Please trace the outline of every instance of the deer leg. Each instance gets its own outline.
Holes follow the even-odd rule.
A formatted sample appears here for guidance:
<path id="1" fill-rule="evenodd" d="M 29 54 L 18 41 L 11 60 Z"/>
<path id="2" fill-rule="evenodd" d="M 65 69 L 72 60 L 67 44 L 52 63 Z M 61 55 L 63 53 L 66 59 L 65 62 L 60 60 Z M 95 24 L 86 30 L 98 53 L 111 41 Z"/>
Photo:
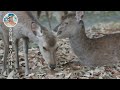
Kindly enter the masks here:
<path id="1" fill-rule="evenodd" d="M 9 34 L 4 32 L 3 33 L 2 38 L 4 45 L 4 52 L 3 61 L 3 65 L 2 74 L 6 69 L 7 64 L 7 60 L 9 49 L 9 40 L 7 39 L 9 39 L 7 34 Z"/>
<path id="2" fill-rule="evenodd" d="M 18 48 L 18 44 L 19 40 L 17 38 L 15 41 L 15 54 L 16 58 L 15 67 L 17 69 L 19 69 L 19 61 L 18 50 L 19 52 Z"/>
<path id="3" fill-rule="evenodd" d="M 5 45 L 4 48 L 4 52 L 3 63 L 3 67 L 2 74 L 6 69 L 7 63 L 7 59 L 9 50 L 9 46 L 7 45 Z"/>
<path id="4" fill-rule="evenodd" d="M 29 69 L 28 56 L 28 40 L 30 39 L 26 38 L 23 38 L 23 47 L 24 51 L 25 63 L 25 76 L 26 76 L 30 73 Z"/>

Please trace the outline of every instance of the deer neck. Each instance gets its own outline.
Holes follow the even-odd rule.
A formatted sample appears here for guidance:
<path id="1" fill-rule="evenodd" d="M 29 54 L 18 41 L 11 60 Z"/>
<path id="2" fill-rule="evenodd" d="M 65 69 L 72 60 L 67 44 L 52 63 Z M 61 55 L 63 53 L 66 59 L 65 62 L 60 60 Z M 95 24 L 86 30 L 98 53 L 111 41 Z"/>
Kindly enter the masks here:
<path id="1" fill-rule="evenodd" d="M 80 30 L 80 28 L 77 28 L 77 29 L 74 35 L 73 35 L 68 39 L 70 39 L 70 43 L 72 48 L 74 52 L 78 57 L 79 58 L 82 60 L 85 60 L 86 55 L 85 57 L 85 55 L 88 43 L 89 43 L 89 37 L 88 39 L 85 32 L 85 28 L 83 27 L 84 28 Z M 86 62 L 84 61 L 80 62 L 82 63 Z M 80 57 L 81 56 L 83 57 Z"/>
<path id="2" fill-rule="evenodd" d="M 84 25 L 82 29 L 81 30 L 78 24 L 78 28 L 77 26 L 76 30 L 73 31 L 76 31 L 73 36 L 72 34 L 69 39 L 70 39 L 71 44 L 75 44 L 77 48 L 78 45 L 78 47 L 83 44 L 86 44 L 84 43 L 88 41 L 88 37 L 87 37 L 85 32 L 85 28 Z"/>

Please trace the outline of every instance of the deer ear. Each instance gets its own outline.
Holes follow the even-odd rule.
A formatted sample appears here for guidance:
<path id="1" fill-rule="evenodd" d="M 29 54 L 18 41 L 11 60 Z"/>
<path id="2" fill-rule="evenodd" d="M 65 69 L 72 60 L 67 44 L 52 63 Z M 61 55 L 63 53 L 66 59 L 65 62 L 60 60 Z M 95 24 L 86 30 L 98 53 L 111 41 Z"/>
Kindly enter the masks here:
<path id="1" fill-rule="evenodd" d="M 61 20 L 62 22 L 65 18 L 65 16 L 61 16 Z"/>
<path id="2" fill-rule="evenodd" d="M 38 28 L 37 24 L 34 22 L 31 23 L 31 28 L 34 34 L 37 35 L 36 31 Z"/>
<path id="3" fill-rule="evenodd" d="M 48 30 L 46 27 L 43 29 L 42 30 L 42 34 L 45 35 L 47 34 Z"/>
<path id="4" fill-rule="evenodd" d="M 84 15 L 84 11 L 76 11 L 76 17 L 77 21 L 83 20 L 82 19 Z"/>

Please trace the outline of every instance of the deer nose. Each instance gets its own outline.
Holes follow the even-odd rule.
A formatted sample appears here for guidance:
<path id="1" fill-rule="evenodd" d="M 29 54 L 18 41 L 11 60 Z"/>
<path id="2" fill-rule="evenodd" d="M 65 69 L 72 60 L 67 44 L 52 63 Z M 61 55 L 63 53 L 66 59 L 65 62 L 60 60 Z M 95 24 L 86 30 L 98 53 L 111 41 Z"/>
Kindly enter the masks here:
<path id="1" fill-rule="evenodd" d="M 55 64 L 51 64 L 50 67 L 51 69 L 55 69 L 56 67 L 56 65 Z"/>

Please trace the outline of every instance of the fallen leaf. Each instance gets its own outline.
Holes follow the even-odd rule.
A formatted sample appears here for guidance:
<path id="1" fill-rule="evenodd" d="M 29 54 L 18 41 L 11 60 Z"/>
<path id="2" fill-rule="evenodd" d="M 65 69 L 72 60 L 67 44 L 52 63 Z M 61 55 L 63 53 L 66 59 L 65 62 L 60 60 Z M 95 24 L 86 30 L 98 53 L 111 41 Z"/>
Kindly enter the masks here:
<path id="1" fill-rule="evenodd" d="M 11 71 L 7 78 L 8 79 L 15 79 L 13 77 L 15 73 L 13 69 L 12 73 Z"/>
<path id="2" fill-rule="evenodd" d="M 32 73 L 27 76 L 29 77 L 35 75 L 35 73 Z"/>
<path id="3" fill-rule="evenodd" d="M 64 77 L 66 78 L 64 79 L 68 79 L 71 75 L 73 73 L 70 73 Z"/>
<path id="4" fill-rule="evenodd" d="M 7 72 L 5 70 L 3 74 L 5 76 L 7 76 Z"/>
<path id="5" fill-rule="evenodd" d="M 20 61 L 19 64 L 21 66 L 25 66 L 25 61 Z"/>

